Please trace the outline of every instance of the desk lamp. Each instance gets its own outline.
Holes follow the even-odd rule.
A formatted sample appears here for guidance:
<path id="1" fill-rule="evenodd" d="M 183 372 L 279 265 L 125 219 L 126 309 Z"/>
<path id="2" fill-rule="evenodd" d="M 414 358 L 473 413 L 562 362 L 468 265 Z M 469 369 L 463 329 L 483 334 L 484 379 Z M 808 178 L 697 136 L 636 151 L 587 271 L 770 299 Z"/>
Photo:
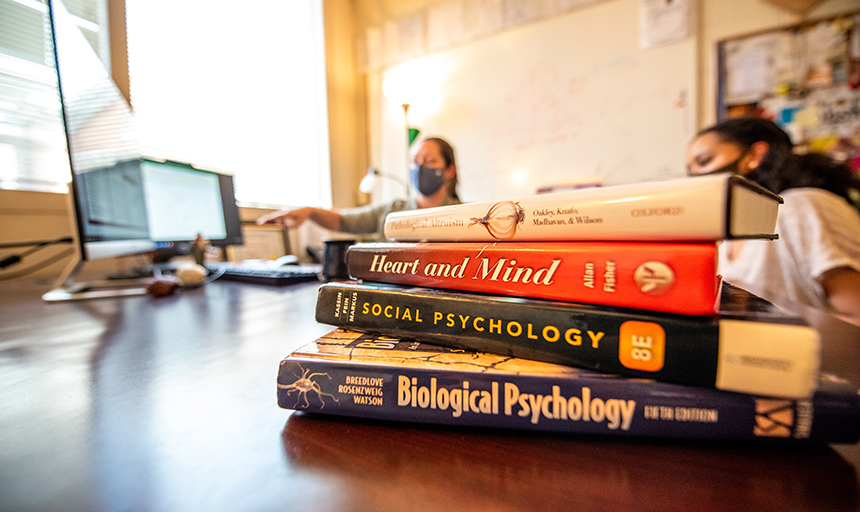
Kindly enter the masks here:
<path id="1" fill-rule="evenodd" d="M 411 189 L 403 178 L 390 173 L 384 173 L 372 166 L 368 168 L 367 172 L 360 182 L 359 188 L 361 192 L 368 194 L 372 192 L 379 178 L 384 178 L 393 180 L 402 185 L 406 189 L 407 196 L 411 195 Z"/>

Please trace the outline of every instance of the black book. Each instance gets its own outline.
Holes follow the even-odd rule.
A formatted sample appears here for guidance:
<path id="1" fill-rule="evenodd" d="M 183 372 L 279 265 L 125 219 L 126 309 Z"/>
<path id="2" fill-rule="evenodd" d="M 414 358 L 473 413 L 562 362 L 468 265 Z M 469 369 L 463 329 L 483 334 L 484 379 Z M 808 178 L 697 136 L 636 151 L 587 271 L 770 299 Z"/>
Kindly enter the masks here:
<path id="1" fill-rule="evenodd" d="M 719 314 L 709 317 L 690 316 L 535 299 L 530 299 L 375 283 L 343 282 L 325 284 L 320 287 L 315 318 L 320 323 L 440 345 L 578 367 L 608 373 L 759 395 L 792 398 L 807 398 L 815 391 L 820 367 L 820 342 L 817 331 L 798 318 L 783 312 L 769 302 L 739 288 L 723 283 Z"/>

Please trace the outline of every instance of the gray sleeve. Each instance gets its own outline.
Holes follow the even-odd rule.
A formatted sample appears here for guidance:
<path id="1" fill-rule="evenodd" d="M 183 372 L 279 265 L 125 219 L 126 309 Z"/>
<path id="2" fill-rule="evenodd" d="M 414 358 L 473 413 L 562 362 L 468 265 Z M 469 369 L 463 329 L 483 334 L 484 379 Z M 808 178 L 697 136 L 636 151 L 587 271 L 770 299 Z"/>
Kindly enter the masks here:
<path id="1" fill-rule="evenodd" d="M 407 205 L 406 201 L 401 200 L 397 200 L 393 202 L 369 205 L 360 207 L 338 210 L 341 216 L 341 232 L 356 234 L 371 233 L 376 233 L 381 236 L 384 220 L 388 213 L 405 209 Z"/>

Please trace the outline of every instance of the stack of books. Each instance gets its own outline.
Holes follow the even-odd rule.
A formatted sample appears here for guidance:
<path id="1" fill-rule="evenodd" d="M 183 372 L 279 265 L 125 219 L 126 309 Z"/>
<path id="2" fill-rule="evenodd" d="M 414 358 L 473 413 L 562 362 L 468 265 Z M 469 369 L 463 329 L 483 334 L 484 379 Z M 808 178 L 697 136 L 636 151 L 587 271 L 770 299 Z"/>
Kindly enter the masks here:
<path id="1" fill-rule="evenodd" d="M 780 198 L 738 176 L 725 175 L 563 192 L 494 203 L 474 203 L 389 214 L 384 233 L 394 242 L 352 245 L 347 252 L 348 271 L 355 280 L 321 285 L 315 319 L 339 328 L 282 360 L 278 378 L 278 401 L 283 408 L 399 421 L 583 433 L 706 439 L 782 438 L 853 444 L 860 439 L 860 398 L 855 387 L 841 378 L 820 372 L 820 341 L 816 330 L 748 292 L 722 283 L 717 272 L 717 241 L 740 238 L 773 238 Z"/>

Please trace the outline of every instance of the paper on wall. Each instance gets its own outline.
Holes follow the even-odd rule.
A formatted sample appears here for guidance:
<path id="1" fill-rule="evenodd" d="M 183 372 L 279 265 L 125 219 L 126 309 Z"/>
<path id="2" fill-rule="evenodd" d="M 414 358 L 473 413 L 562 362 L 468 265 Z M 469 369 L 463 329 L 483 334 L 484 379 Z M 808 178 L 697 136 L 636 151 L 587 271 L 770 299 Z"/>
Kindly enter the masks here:
<path id="1" fill-rule="evenodd" d="M 648 48 L 681 41 L 685 39 L 690 35 L 691 14 L 691 0 L 640 0 L 639 27 L 641 48 Z"/>

